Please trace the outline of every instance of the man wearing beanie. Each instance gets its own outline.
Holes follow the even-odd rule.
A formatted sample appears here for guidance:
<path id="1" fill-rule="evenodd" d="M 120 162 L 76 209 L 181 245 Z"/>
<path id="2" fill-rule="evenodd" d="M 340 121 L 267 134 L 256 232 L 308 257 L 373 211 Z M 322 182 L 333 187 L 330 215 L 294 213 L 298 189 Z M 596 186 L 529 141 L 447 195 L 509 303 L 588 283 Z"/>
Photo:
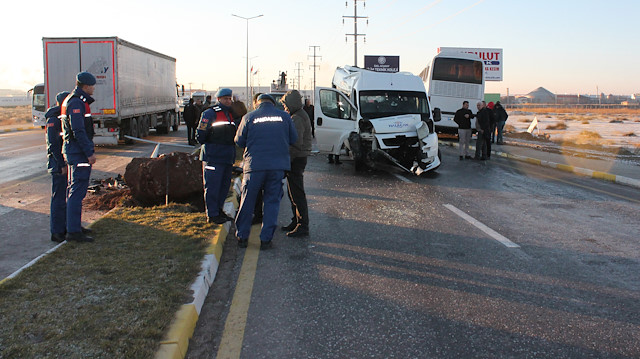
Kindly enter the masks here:
<path id="1" fill-rule="evenodd" d="M 227 88 L 222 88 L 216 93 L 217 103 L 205 110 L 202 114 L 197 130 L 196 138 L 202 146 L 200 158 L 203 162 L 203 172 L 204 192 L 207 220 L 210 223 L 222 224 L 233 219 L 225 214 L 222 209 L 230 187 L 233 165 L 235 159 L 236 151 L 234 140 L 237 128 L 231 113 L 232 91 Z"/>
<path id="2" fill-rule="evenodd" d="M 93 120 L 91 116 L 90 104 L 95 100 L 91 97 L 95 89 L 96 79 L 90 72 L 80 72 L 76 78 L 76 87 L 71 94 L 64 100 L 61 110 L 61 117 L 64 137 L 63 150 L 64 156 L 69 168 L 69 180 L 67 200 L 67 228 L 66 241 L 92 242 L 94 238 L 87 236 L 81 225 L 82 202 L 87 193 L 92 166 L 96 161 L 93 139 Z"/>
<path id="3" fill-rule="evenodd" d="M 61 135 L 62 131 L 62 127 L 60 119 L 61 111 L 61 105 L 70 93 L 66 92 L 61 92 L 56 95 L 56 105 L 48 109 L 45 114 L 46 122 L 47 167 L 52 179 L 52 191 L 50 205 L 50 222 L 51 240 L 59 243 L 65 240 L 66 226 L 66 201 L 67 179 L 67 167 L 62 154 L 63 139 Z"/>
<path id="4" fill-rule="evenodd" d="M 292 220 L 289 225 L 282 227 L 289 237 L 300 237 L 309 235 L 309 221 L 307 201 L 304 186 L 304 172 L 307 162 L 307 157 L 310 155 L 312 147 L 312 131 L 310 121 L 307 113 L 303 108 L 302 97 L 298 90 L 290 90 L 283 96 L 281 101 L 285 109 L 291 116 L 298 135 L 298 140 L 290 146 L 289 150 L 291 163 L 291 170 L 286 172 L 287 188 L 293 214 Z"/>

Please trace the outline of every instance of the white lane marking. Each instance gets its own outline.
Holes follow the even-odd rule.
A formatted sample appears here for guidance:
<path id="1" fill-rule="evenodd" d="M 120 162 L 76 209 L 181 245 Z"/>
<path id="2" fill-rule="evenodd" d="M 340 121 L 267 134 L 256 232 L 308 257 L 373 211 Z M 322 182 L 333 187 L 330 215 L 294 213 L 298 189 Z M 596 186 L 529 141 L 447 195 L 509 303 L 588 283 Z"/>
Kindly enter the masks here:
<path id="1" fill-rule="evenodd" d="M 507 247 L 512 248 L 519 248 L 520 246 L 516 244 L 474 218 L 468 215 L 459 209 L 454 206 L 449 204 L 445 204 L 444 206 L 451 211 L 456 214 L 487 234 Z"/>
<path id="2" fill-rule="evenodd" d="M 401 175 L 394 173 L 393 172 L 393 176 L 394 176 L 400 180 L 406 183 L 413 183 L 412 181 Z"/>

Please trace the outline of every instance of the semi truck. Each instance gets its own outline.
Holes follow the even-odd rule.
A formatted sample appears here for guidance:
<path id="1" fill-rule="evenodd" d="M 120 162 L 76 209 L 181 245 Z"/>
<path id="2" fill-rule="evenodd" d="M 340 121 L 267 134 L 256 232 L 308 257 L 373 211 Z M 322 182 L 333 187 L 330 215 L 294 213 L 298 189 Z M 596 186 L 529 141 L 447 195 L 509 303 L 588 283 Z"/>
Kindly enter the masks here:
<path id="1" fill-rule="evenodd" d="M 357 171 L 392 164 L 417 176 L 440 167 L 441 159 L 434 122 L 440 121 L 439 109 L 432 110 L 421 78 L 408 72 L 386 73 L 372 71 L 347 65 L 336 69 L 332 82 L 332 88 L 318 87 L 315 93 L 315 131 L 319 152 L 338 155 L 344 151 L 352 157 Z"/>
<path id="2" fill-rule="evenodd" d="M 62 38 L 44 37 L 43 42 L 44 64 L 44 90 L 46 109 L 54 105 L 56 94 L 61 91 L 72 91 L 75 86 L 75 75 L 83 70 L 92 73 L 97 80 L 93 97 L 96 101 L 90 105 L 94 123 L 94 144 L 116 145 L 119 140 L 130 142 L 124 135 L 135 137 L 146 137 L 151 129 L 155 129 L 157 134 L 167 134 L 170 128 L 177 132 L 179 124 L 176 85 L 176 59 L 129 42 L 117 37 L 68 37 Z"/>

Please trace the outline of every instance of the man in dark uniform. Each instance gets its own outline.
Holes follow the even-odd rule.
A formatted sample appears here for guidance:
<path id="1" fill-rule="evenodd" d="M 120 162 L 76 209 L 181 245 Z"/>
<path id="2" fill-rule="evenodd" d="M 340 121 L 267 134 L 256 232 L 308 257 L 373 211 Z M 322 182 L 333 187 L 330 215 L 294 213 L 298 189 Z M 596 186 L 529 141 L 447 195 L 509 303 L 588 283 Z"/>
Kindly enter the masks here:
<path id="1" fill-rule="evenodd" d="M 51 240 L 59 243 L 65 241 L 66 225 L 66 203 L 67 181 L 67 167 L 62 154 L 63 139 L 61 135 L 62 131 L 62 127 L 60 119 L 61 110 L 60 106 L 70 93 L 66 92 L 61 92 L 56 95 L 56 105 L 48 109 L 45 115 L 46 123 L 47 167 L 52 179 L 52 191 L 50 205 L 50 222 Z"/>
<path id="2" fill-rule="evenodd" d="M 63 151 L 65 159 L 68 165 L 69 179 L 67 202 L 67 228 L 66 241 L 92 242 L 93 238 L 84 233 L 81 226 L 82 202 L 87 193 L 92 166 L 96 161 L 93 139 L 93 120 L 91 116 L 90 104 L 95 100 L 91 97 L 95 89 L 96 79 L 90 72 L 80 72 L 76 78 L 76 87 L 70 95 L 62 103 L 61 116 L 64 138 Z"/>
<path id="3" fill-rule="evenodd" d="M 261 244 L 261 249 L 267 249 L 271 247 L 271 243 L 277 224 L 277 219 L 281 200 L 283 193 L 283 186 L 284 172 L 290 170 L 289 146 L 297 142 L 298 136 L 292 120 L 289 114 L 275 107 L 275 100 L 270 95 L 264 94 L 258 97 L 259 104 L 258 109 L 245 115 L 240 124 L 234 142 L 244 150 L 242 194 L 240 206 L 236 221 L 236 233 L 238 244 L 242 248 L 247 247 L 256 198 L 259 191 L 263 190 L 264 214 L 260 236 Z"/>
<path id="4" fill-rule="evenodd" d="M 193 102 L 193 98 L 190 98 L 188 104 L 184 108 L 183 116 L 187 129 L 188 144 L 193 145 L 197 143 L 195 139 L 195 131 L 197 124 L 198 119 L 196 115 L 197 111 L 196 107 Z"/>
<path id="5" fill-rule="evenodd" d="M 197 141 L 202 144 L 200 158 L 203 162 L 203 173 L 204 191 L 207 219 L 209 223 L 222 224 L 233 219 L 225 214 L 222 209 L 230 187 L 233 165 L 235 160 L 236 150 L 234 142 L 237 127 L 233 120 L 231 112 L 232 92 L 229 88 L 222 88 L 216 93 L 217 103 L 203 111 L 197 130 Z"/>

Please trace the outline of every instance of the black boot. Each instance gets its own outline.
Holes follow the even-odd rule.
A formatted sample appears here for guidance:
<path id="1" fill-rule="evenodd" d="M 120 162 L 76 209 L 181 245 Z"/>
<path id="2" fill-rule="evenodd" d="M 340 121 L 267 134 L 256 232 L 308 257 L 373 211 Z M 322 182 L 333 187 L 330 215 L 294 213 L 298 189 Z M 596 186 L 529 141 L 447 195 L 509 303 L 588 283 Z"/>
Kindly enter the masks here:
<path id="1" fill-rule="evenodd" d="M 286 232 L 289 232 L 295 229 L 297 225 L 297 223 L 296 221 L 292 221 L 289 225 L 285 226 L 282 226 L 281 229 Z"/>
<path id="2" fill-rule="evenodd" d="M 286 234 L 289 237 L 299 237 L 308 236 L 309 234 L 309 227 L 302 224 L 298 224 L 294 229 Z"/>
<path id="3" fill-rule="evenodd" d="M 66 236 L 66 240 L 70 242 L 92 242 L 94 241 L 93 237 L 88 236 L 85 234 L 81 232 L 75 232 L 73 233 L 67 233 Z"/>

